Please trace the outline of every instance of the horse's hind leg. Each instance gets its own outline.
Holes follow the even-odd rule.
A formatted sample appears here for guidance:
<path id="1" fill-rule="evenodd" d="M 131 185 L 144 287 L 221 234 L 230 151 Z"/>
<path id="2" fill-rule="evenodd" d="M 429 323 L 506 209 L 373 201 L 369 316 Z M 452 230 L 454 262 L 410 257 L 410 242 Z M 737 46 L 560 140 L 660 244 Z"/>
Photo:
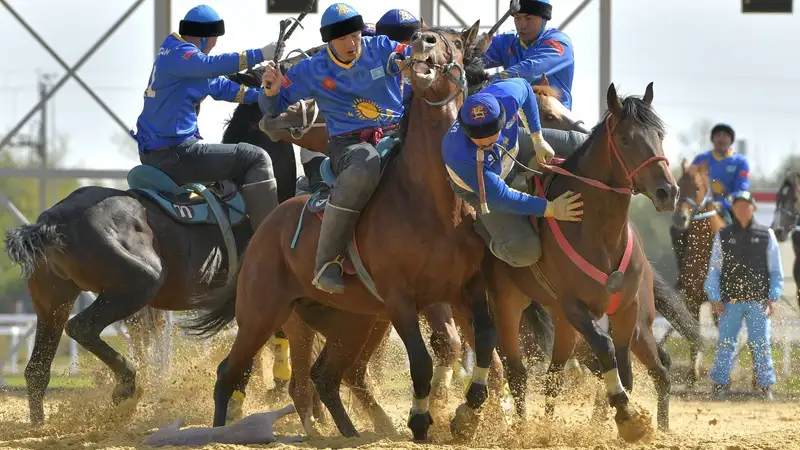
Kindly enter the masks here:
<path id="1" fill-rule="evenodd" d="M 326 343 L 319 357 L 311 369 L 311 378 L 322 401 L 328 409 L 340 433 L 346 437 L 357 437 L 358 433 L 347 413 L 340 396 L 340 386 L 344 372 L 354 364 L 369 338 L 376 321 L 376 316 L 351 314 L 340 311 L 332 310 L 325 321 L 333 326 L 326 330 Z"/>
<path id="2" fill-rule="evenodd" d="M 660 431 L 668 431 L 669 427 L 669 413 L 670 381 L 669 370 L 670 360 L 668 355 L 662 348 L 658 346 L 650 328 L 648 327 L 641 327 L 632 343 L 631 349 L 640 361 L 647 367 L 649 376 L 653 379 L 657 395 L 657 424 Z"/>
<path id="3" fill-rule="evenodd" d="M 361 405 L 367 412 L 372 420 L 375 431 L 379 433 L 393 435 L 397 432 L 391 419 L 374 397 L 366 378 L 368 363 L 377 350 L 383 343 L 391 328 L 391 322 L 378 321 L 372 329 L 369 339 L 356 360 L 344 374 L 344 381 L 356 397 Z"/>
<path id="4" fill-rule="evenodd" d="M 545 377 L 544 391 L 545 397 L 545 415 L 550 416 L 554 415 L 556 399 L 562 391 L 564 379 L 564 368 L 568 360 L 573 356 L 577 340 L 577 334 L 564 312 L 561 308 L 553 308 L 551 313 L 554 329 L 554 339 L 550 365 L 548 367 Z"/>
<path id="5" fill-rule="evenodd" d="M 28 282 L 28 286 L 37 316 L 36 330 L 34 346 L 31 356 L 25 370 L 30 419 L 33 425 L 41 425 L 44 420 L 43 398 L 50 379 L 52 363 L 66 322 L 75 300 L 80 290 L 73 282 L 56 277 L 52 272 L 43 267 L 36 271 Z"/>
<path id="6" fill-rule="evenodd" d="M 315 427 L 312 419 L 313 413 L 313 403 L 315 390 L 310 378 L 310 374 L 313 358 L 312 354 L 314 337 L 314 331 L 301 321 L 300 317 L 296 313 L 291 315 L 282 328 L 289 341 L 289 345 L 292 350 L 291 355 L 291 363 L 292 373 L 289 385 L 289 394 L 293 401 L 297 413 L 301 420 L 305 433 L 311 437 L 319 434 Z"/>
<path id="7" fill-rule="evenodd" d="M 101 339 L 100 334 L 108 326 L 117 321 L 123 320 L 143 308 L 153 299 L 164 282 L 165 274 L 159 267 L 146 267 L 143 263 L 139 265 L 130 265 L 124 269 L 124 285 L 106 289 L 98 295 L 97 299 L 83 311 L 68 321 L 66 331 L 68 335 L 104 362 L 114 373 L 117 384 L 112 396 L 112 403 L 117 404 L 133 396 L 135 392 L 136 369 L 126 358 Z"/>
<path id="8" fill-rule="evenodd" d="M 437 304 L 430 306 L 422 311 L 432 331 L 430 339 L 430 344 L 435 355 L 437 362 L 431 383 L 432 387 L 431 399 L 433 411 L 438 411 L 444 408 L 448 398 L 448 392 L 453 376 L 453 367 L 461 351 L 461 341 L 450 306 L 445 304 Z"/>

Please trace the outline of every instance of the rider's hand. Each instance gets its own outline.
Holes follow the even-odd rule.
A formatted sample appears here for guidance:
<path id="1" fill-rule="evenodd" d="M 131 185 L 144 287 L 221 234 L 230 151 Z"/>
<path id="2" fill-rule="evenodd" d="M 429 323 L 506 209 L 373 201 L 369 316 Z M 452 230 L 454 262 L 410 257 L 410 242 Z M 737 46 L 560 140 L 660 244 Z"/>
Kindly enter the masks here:
<path id="1" fill-rule="evenodd" d="M 545 141 L 540 130 L 536 132 L 531 135 L 533 143 L 536 159 L 540 164 L 545 163 L 549 163 L 555 154 L 550 144 Z"/>
<path id="2" fill-rule="evenodd" d="M 265 70 L 262 79 L 262 85 L 264 88 L 265 95 L 270 97 L 275 96 L 279 93 L 281 86 L 281 74 L 280 67 L 270 60 L 265 65 Z M 267 84 L 271 82 L 271 87 L 267 90 Z"/>
<path id="3" fill-rule="evenodd" d="M 772 317 L 774 313 L 774 302 L 770 300 L 768 300 L 765 305 L 764 308 L 764 314 L 768 317 Z"/>
<path id="4" fill-rule="evenodd" d="M 482 33 L 477 41 L 476 46 L 480 51 L 486 52 L 492 42 L 493 36 L 486 33 Z"/>
<path id="5" fill-rule="evenodd" d="M 579 201 L 581 197 L 580 193 L 574 193 L 571 191 L 567 191 L 553 201 L 548 201 L 545 213 L 545 217 L 552 217 L 557 220 L 579 222 L 582 220 L 583 210 L 582 211 L 583 202 Z"/>

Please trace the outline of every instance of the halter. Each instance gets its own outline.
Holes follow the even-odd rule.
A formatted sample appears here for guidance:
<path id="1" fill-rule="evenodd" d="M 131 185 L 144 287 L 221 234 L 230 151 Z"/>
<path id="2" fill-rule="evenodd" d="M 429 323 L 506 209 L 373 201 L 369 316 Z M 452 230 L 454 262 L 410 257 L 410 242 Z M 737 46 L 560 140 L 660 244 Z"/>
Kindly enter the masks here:
<path id="1" fill-rule="evenodd" d="M 687 203 L 693 207 L 692 214 L 692 221 L 698 221 L 710 218 L 718 214 L 718 212 L 715 207 L 709 211 L 697 213 L 709 204 L 713 199 L 712 189 L 710 183 L 707 183 L 706 192 L 704 197 L 699 206 L 693 199 L 686 196 L 680 197 L 679 202 L 683 202 Z"/>
<path id="2" fill-rule="evenodd" d="M 445 43 L 447 50 L 449 61 L 443 65 L 432 63 L 424 63 L 433 68 L 438 70 L 437 76 L 434 80 L 438 79 L 438 76 L 445 75 L 456 84 L 459 90 L 453 93 L 443 101 L 433 102 L 429 101 L 423 97 L 423 99 L 429 106 L 440 106 L 448 104 L 461 93 L 466 99 L 467 93 L 467 86 L 466 73 L 463 67 L 454 58 L 454 53 L 452 49 L 450 40 L 440 31 L 426 30 L 437 34 Z M 391 54 L 387 63 L 387 73 L 394 76 L 400 73 L 400 71 L 391 71 L 392 62 L 395 62 L 399 53 L 396 52 Z M 459 68 L 460 75 L 457 79 L 451 72 L 453 68 Z M 425 62 L 423 61 L 416 61 L 412 59 L 411 63 L 418 62 Z"/>

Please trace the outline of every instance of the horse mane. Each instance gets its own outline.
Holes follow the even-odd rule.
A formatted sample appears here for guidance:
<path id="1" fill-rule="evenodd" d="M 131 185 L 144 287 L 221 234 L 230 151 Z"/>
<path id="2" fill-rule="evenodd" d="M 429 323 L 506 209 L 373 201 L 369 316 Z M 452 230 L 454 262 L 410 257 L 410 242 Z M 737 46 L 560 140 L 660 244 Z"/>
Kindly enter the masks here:
<path id="1" fill-rule="evenodd" d="M 646 103 L 640 96 L 631 95 L 622 99 L 622 116 L 619 120 L 631 119 L 638 125 L 648 129 L 655 129 L 658 133 L 660 139 L 663 139 L 666 133 L 665 125 L 650 104 Z M 577 168 L 578 162 L 585 154 L 595 141 L 605 130 L 605 123 L 611 114 L 610 110 L 606 110 L 601 119 L 593 128 L 589 137 L 573 154 L 566 158 L 564 165 L 565 170 L 573 170 Z"/>
<path id="2" fill-rule="evenodd" d="M 557 98 L 555 99 L 561 100 L 562 94 L 560 90 L 552 86 L 548 85 L 532 85 L 532 88 L 535 94 L 543 95 L 547 97 Z"/>

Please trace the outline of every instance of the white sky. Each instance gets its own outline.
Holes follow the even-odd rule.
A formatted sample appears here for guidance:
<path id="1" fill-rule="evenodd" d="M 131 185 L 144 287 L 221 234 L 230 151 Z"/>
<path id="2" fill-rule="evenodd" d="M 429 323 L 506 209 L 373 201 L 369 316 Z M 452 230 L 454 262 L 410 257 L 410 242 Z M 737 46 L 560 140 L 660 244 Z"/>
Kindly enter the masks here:
<path id="1" fill-rule="evenodd" d="M 614 0 L 612 78 L 621 94 L 642 94 L 647 83 L 654 80 L 656 109 L 670 127 L 665 149 L 675 165 L 681 149 L 674 136 L 701 118 L 731 123 L 740 137 L 748 140 L 750 162 L 755 172 L 775 170 L 783 156 L 795 151 L 800 134 L 796 123 L 800 117 L 800 78 L 794 44 L 800 41 L 800 18 L 795 15 L 741 15 L 738 0 Z M 147 0 L 78 72 L 130 127 L 135 125 L 153 59 L 153 1 Z M 111 138 L 122 131 L 75 81 L 69 81 L 56 95 L 50 109 L 56 134 L 68 136 L 70 152 L 64 166 L 127 170 L 139 161 L 135 153 L 123 154 Z M 131 1 L 71 0 L 65 3 L 48 0 L 10 0 L 11 4 L 70 65 L 131 5 Z M 0 135 L 7 131 L 37 102 L 37 72 L 49 72 L 60 76 L 65 72 L 4 8 L 0 8 L 0 27 L 4 32 L 5 63 L 0 68 Z M 597 74 L 598 1 L 594 1 L 565 30 L 574 42 L 576 58 L 573 110 L 589 124 L 597 121 L 599 90 Z M 227 34 L 220 39 L 214 52 L 237 51 L 259 47 L 277 39 L 277 22 L 287 16 L 266 14 L 266 0 L 204 0 L 224 17 Z M 200 131 L 208 141 L 220 141 L 223 122 L 236 106 L 208 99 L 202 104 Z M 489 25 L 495 21 L 495 2 L 484 0 L 451 0 L 451 4 L 468 23 L 480 18 Z M 387 10 L 399 6 L 419 15 L 419 2 L 350 0 L 368 22 L 374 22 Z M 289 48 L 309 48 L 319 43 L 319 14 L 308 16 L 289 42 Z M 557 26 L 580 2 L 576 0 L 554 0 L 554 18 L 550 25 Z M 174 31 L 186 11 L 203 0 L 172 0 L 172 22 Z M 320 13 L 333 1 L 319 0 Z M 514 29 L 510 19 L 501 30 Z M 24 130 L 33 131 L 36 118 Z M 447 15 L 445 25 L 457 24 Z M 501 0 L 501 10 L 508 3 Z"/>

